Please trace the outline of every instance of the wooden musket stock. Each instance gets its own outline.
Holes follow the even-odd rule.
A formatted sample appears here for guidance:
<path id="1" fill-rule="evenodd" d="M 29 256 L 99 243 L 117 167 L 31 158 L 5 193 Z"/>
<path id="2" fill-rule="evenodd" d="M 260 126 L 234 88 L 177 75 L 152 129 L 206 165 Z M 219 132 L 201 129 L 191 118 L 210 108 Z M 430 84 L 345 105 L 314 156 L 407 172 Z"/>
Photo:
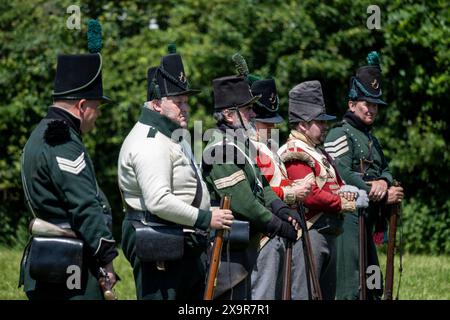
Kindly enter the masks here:
<path id="1" fill-rule="evenodd" d="M 302 232 L 303 245 L 306 262 L 305 270 L 309 270 L 309 274 L 305 275 L 312 280 L 312 300 L 323 300 L 323 298 L 321 290 L 318 276 L 316 272 L 314 256 L 312 250 L 311 241 L 310 243 L 309 233 L 308 229 L 303 205 L 299 203 L 298 207 L 298 211 L 300 215 L 301 220 Z"/>
<path id="2" fill-rule="evenodd" d="M 209 269 L 208 272 L 207 281 L 204 296 L 204 300 L 212 300 L 214 295 L 214 290 L 216 285 L 217 277 L 221 255 L 222 248 L 223 244 L 223 236 L 225 230 L 221 229 L 216 231 L 216 234 L 212 250 Z M 221 209 L 230 209 L 231 196 L 225 196 L 222 200 L 221 205 Z"/>
<path id="3" fill-rule="evenodd" d="M 392 300 L 393 289 L 394 271 L 394 266 L 395 246 L 397 226 L 397 220 L 399 213 L 400 206 L 398 203 L 391 205 L 391 211 L 389 225 L 388 245 L 387 250 L 386 272 L 385 281 L 385 287 L 384 300 Z M 400 184 L 396 181 L 394 181 L 394 186 L 399 186 Z"/>

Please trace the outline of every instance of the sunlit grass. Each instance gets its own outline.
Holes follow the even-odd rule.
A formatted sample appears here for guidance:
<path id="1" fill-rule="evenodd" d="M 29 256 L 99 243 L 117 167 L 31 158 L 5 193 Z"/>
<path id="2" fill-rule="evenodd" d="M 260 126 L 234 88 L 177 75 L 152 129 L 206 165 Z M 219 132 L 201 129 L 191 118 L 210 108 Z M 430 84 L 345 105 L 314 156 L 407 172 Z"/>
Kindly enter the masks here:
<path id="1" fill-rule="evenodd" d="M 438 256 L 412 255 L 408 254 L 403 257 L 403 272 L 399 299 L 403 300 L 407 299 L 422 300 L 441 299 L 450 300 L 450 256 Z M 0 247 L 0 299 L 5 300 L 16 300 L 27 299 L 22 289 L 17 288 L 19 274 L 19 265 L 22 254 L 21 249 L 15 249 Z M 122 280 L 116 285 L 116 289 L 119 299 L 124 300 L 136 299 L 134 281 L 131 267 L 119 249 L 120 255 L 115 261 L 115 267 Z M 397 254 L 395 261 L 394 298 L 397 296 L 397 287 L 399 272 L 398 268 L 399 264 L 399 258 Z M 386 257 L 383 253 L 379 255 L 380 262 L 384 274 Z"/>

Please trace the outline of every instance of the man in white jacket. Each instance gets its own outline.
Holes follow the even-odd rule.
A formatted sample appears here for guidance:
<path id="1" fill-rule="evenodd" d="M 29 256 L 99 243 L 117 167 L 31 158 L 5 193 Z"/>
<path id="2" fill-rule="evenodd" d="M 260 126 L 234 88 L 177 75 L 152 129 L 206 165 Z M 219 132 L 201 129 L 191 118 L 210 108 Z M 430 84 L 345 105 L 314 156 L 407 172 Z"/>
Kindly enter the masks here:
<path id="1" fill-rule="evenodd" d="M 148 97 L 138 121 L 125 139 L 120 152 L 118 164 L 119 183 L 127 213 L 123 222 L 122 248 L 126 257 L 133 267 L 138 299 L 202 299 L 204 290 L 206 269 L 205 264 L 205 255 L 209 229 L 229 229 L 233 220 L 232 211 L 217 209 L 210 212 L 210 197 L 200 171 L 194 161 L 190 145 L 183 138 L 187 131 L 188 113 L 188 96 L 199 92 L 189 88 L 181 57 L 169 46 L 169 54 L 161 58 L 161 66 L 148 70 Z M 176 235 L 176 229 L 183 229 L 182 235 Z M 166 232 L 154 231 L 162 227 Z M 180 237 L 183 243 L 180 248 Z"/>

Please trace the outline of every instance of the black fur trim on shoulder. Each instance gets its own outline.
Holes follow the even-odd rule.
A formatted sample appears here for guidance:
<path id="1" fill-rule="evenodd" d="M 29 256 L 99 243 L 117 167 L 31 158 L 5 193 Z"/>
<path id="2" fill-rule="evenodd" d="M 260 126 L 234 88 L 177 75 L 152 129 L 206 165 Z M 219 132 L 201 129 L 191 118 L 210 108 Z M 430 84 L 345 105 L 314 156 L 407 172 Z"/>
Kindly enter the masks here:
<path id="1" fill-rule="evenodd" d="M 70 132 L 69 127 L 65 121 L 59 120 L 54 120 L 50 122 L 49 122 L 47 126 L 47 128 L 44 134 L 44 139 L 46 143 L 52 146 L 59 145 L 64 143 L 70 140 Z"/>

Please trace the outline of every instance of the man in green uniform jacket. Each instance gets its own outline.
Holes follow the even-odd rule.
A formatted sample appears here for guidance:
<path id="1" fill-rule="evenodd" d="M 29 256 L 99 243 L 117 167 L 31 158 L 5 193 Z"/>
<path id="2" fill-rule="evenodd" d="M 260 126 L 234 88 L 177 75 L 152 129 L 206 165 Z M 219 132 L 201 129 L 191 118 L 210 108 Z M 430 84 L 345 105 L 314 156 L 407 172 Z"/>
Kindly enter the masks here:
<path id="1" fill-rule="evenodd" d="M 223 250 L 215 296 L 224 299 L 251 299 L 251 279 L 250 275 L 257 257 L 260 239 L 263 234 L 273 237 L 277 235 L 295 241 L 297 233 L 294 227 L 299 219 L 297 213 L 286 206 L 273 191 L 254 161 L 256 155 L 254 147 L 249 139 L 250 121 L 255 115 L 252 109 L 252 104 L 260 97 L 253 97 L 248 84 L 244 77 L 230 76 L 213 80 L 214 91 L 215 111 L 214 115 L 217 121 L 217 128 L 212 134 L 203 154 L 203 173 L 211 193 L 212 203 L 216 203 L 225 195 L 231 195 L 231 209 L 236 219 L 248 221 L 250 226 L 249 244 L 244 248 L 239 249 Z"/>
<path id="2" fill-rule="evenodd" d="M 342 122 L 338 123 L 328 134 L 326 138 L 325 149 L 335 160 L 339 172 L 345 183 L 367 191 L 369 195 L 370 205 L 366 212 L 366 233 L 367 245 L 366 249 L 367 265 L 379 265 L 376 249 L 372 236 L 374 232 L 383 231 L 386 217 L 384 213 L 386 204 L 393 204 L 401 201 L 403 197 L 403 188 L 393 186 L 393 178 L 380 144 L 370 131 L 377 115 L 379 106 L 385 106 L 386 102 L 381 99 L 381 71 L 377 52 L 371 52 L 368 57 L 369 65 L 358 69 L 355 77 L 351 77 L 351 84 L 349 96 L 348 109 Z M 345 215 L 344 232 L 338 239 L 337 272 L 337 299 L 357 299 L 359 295 L 358 265 L 359 261 L 358 244 L 358 213 Z M 367 299 L 377 299 L 381 297 L 382 292 L 381 287 L 367 290 Z"/>
<path id="3" fill-rule="evenodd" d="M 113 285 L 116 281 L 112 260 L 118 255 L 110 228 L 111 214 L 109 203 L 97 183 L 92 162 L 83 143 L 81 135 L 93 129 L 96 119 L 100 113 L 98 108 L 101 102 L 109 99 L 103 96 L 101 71 L 102 59 L 99 52 L 81 55 L 59 55 L 53 96 L 54 101 L 46 116 L 33 131 L 24 148 L 22 156 L 22 181 L 28 205 L 34 216 L 63 228 L 70 228 L 83 243 L 83 261 L 80 267 L 80 279 L 71 286 L 69 277 L 78 273 L 71 274 L 69 269 L 60 271 L 67 274 L 67 281 L 56 281 L 53 275 L 37 276 L 30 272 L 30 267 L 43 264 L 44 255 L 33 256 L 31 252 L 36 249 L 35 236 L 25 250 L 21 266 L 21 277 L 20 284 L 24 284 L 24 289 L 29 299 L 103 299 L 103 295 L 98 283 L 99 268 L 103 266 Z M 49 248 L 49 265 L 56 265 L 67 258 L 67 250 L 59 243 L 53 248 Z M 38 270 L 39 274 L 45 274 L 46 270 Z"/>

